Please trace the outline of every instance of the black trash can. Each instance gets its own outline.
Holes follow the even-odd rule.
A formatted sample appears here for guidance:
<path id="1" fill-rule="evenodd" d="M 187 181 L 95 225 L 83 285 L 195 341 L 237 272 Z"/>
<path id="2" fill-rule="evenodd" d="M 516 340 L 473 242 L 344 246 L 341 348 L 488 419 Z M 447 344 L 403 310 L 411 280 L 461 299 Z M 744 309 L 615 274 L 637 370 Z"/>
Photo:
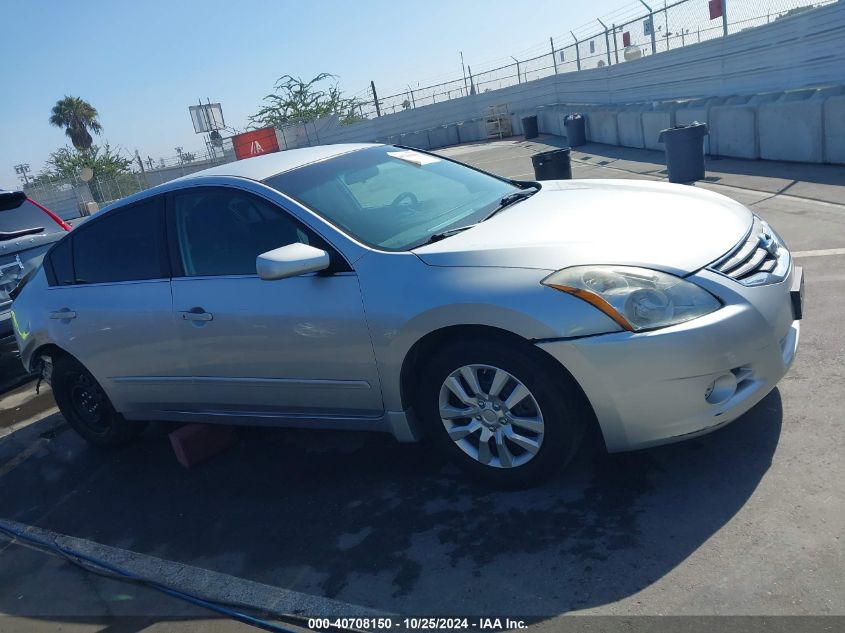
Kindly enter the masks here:
<path id="1" fill-rule="evenodd" d="M 521 119 L 522 127 L 525 139 L 537 138 L 538 134 L 538 120 L 537 116 L 529 116 Z"/>
<path id="2" fill-rule="evenodd" d="M 685 183 L 705 178 L 705 166 L 703 140 L 708 133 L 708 127 L 706 123 L 694 122 L 687 125 L 681 125 L 662 130 L 658 138 L 665 146 L 666 161 L 669 181 L 675 183 Z"/>
<path id="3" fill-rule="evenodd" d="M 580 113 L 574 113 L 564 117 L 564 125 L 568 142 L 571 148 L 586 144 L 585 119 Z"/>
<path id="4" fill-rule="evenodd" d="M 570 152 L 570 148 L 565 148 L 539 153 L 531 157 L 536 180 L 547 180 L 572 179 Z"/>

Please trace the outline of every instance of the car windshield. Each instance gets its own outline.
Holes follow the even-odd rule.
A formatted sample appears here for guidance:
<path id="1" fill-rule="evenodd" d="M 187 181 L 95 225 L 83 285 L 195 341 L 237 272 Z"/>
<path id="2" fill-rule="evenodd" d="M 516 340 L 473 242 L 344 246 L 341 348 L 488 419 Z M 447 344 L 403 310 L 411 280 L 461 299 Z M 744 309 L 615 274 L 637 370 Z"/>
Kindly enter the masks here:
<path id="1" fill-rule="evenodd" d="M 480 221 L 499 205 L 503 197 L 520 189 L 509 182 L 459 164 L 426 153 L 390 146 L 377 146 L 353 152 L 276 175 L 264 181 L 270 186 L 304 204 L 355 238 L 369 245 L 387 250 L 406 250 L 427 242 L 432 236 L 454 228 Z"/>

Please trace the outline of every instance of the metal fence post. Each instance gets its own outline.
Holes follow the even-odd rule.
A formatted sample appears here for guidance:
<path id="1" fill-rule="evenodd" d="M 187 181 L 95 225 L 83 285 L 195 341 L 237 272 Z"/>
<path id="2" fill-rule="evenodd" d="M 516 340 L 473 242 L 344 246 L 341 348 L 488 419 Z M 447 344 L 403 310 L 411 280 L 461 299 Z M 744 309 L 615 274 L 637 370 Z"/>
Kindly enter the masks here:
<path id="1" fill-rule="evenodd" d="M 604 29 L 604 32 L 606 44 L 607 63 L 609 67 L 611 64 L 611 60 L 609 40 L 609 35 L 607 26 L 599 19 L 596 21 L 598 21 Z"/>
<path id="2" fill-rule="evenodd" d="M 520 62 L 515 57 L 511 56 L 511 60 L 512 59 L 515 61 L 517 74 L 518 84 L 522 83 L 521 79 L 520 70 Z"/>
<path id="3" fill-rule="evenodd" d="M 580 55 L 579 42 L 572 31 L 570 31 L 570 35 L 571 34 L 575 42 L 576 54 L 576 58 L 577 70 L 580 71 L 581 69 Z"/>
<path id="4" fill-rule="evenodd" d="M 618 52 L 617 31 L 617 27 L 614 23 L 612 26 L 613 31 L 614 47 L 614 55 L 615 63 L 617 64 L 619 63 Z"/>
<path id="5" fill-rule="evenodd" d="M 657 52 L 656 47 L 656 39 L 654 23 L 654 14 L 650 6 L 642 0 L 638 0 L 649 12 L 649 17 L 650 31 L 652 50 L 652 54 L 655 54 Z"/>
<path id="6" fill-rule="evenodd" d="M 552 59 L 554 68 L 554 73 L 556 74 L 558 73 L 557 62 L 556 58 L 554 45 L 553 41 L 553 37 L 550 37 L 550 42 Z"/>
<path id="7" fill-rule="evenodd" d="M 413 89 L 411 89 L 410 84 L 408 87 L 411 98 L 411 101 L 413 108 L 416 108 L 415 99 Z"/>
<path id="8" fill-rule="evenodd" d="M 723 35 L 726 36 L 728 35 L 727 6 L 727 0 L 721 0 L 722 19 L 723 25 Z"/>
<path id="9" fill-rule="evenodd" d="M 381 117 L 380 107 L 374 81 L 371 81 L 371 86 L 377 117 Z"/>

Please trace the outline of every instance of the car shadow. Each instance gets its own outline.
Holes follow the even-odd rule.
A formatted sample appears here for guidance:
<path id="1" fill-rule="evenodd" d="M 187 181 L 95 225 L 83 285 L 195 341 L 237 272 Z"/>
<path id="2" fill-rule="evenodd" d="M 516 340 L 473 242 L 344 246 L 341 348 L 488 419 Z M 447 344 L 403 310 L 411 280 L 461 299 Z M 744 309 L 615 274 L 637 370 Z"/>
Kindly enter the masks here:
<path id="1" fill-rule="evenodd" d="M 678 444 L 625 454 L 607 455 L 593 436 L 566 471 L 539 487 L 514 493 L 490 490 L 468 482 L 455 470 L 432 455 L 429 444 L 403 445 L 379 434 L 258 429 L 241 429 L 238 447 L 188 471 L 176 462 L 167 440 L 167 425 L 151 426 L 142 442 L 112 453 L 89 448 L 72 432 L 61 432 L 28 460 L 1 478 L 0 516 L 79 537 L 272 585 L 396 613 L 529 616 L 545 617 L 603 605 L 626 598 L 665 576 L 725 525 L 743 507 L 770 466 L 779 439 L 783 415 L 779 391 L 775 390 L 742 418 L 715 433 Z M 15 599 L 0 593 L 0 612 L 15 614 Z"/>
<path id="2" fill-rule="evenodd" d="M 0 347 L 0 397 L 33 379 L 33 377 L 25 371 L 21 362 L 19 354 L 16 345 L 6 344 Z"/>

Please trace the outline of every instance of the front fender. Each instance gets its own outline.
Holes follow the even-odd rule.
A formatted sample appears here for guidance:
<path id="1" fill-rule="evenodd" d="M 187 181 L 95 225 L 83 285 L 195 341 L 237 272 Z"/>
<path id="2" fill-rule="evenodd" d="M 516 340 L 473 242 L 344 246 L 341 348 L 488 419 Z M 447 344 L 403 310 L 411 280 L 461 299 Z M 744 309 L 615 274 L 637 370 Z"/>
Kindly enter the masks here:
<path id="1" fill-rule="evenodd" d="M 447 327 L 462 325 L 488 326 L 508 331 L 527 340 L 572 338 L 619 331 L 619 326 L 600 311 L 578 298 L 539 284 L 551 271 L 534 269 L 475 267 L 431 267 L 411 254 L 372 254 L 356 263 L 366 312 L 383 389 L 385 409 L 395 411 L 401 410 L 400 376 L 402 364 L 413 345 L 428 334 Z"/>

